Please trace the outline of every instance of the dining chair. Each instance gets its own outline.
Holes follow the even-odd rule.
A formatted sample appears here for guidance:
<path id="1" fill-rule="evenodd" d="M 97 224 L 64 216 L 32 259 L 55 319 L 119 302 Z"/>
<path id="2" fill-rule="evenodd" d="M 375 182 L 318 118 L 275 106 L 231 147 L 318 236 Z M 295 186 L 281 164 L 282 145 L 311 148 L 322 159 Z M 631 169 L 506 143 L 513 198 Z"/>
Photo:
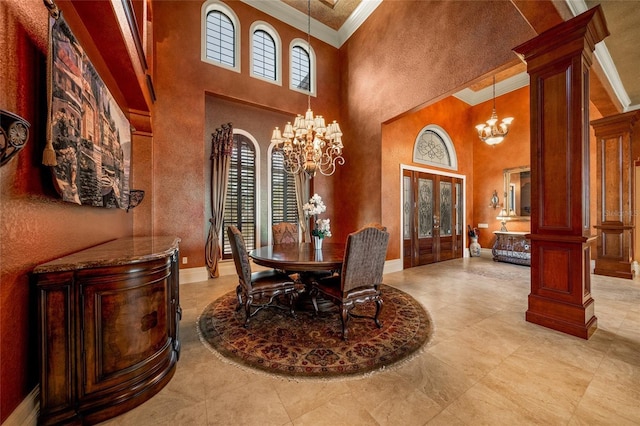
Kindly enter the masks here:
<path id="1" fill-rule="evenodd" d="M 298 228 L 297 224 L 286 222 L 280 222 L 280 223 L 273 225 L 272 228 L 273 244 L 278 244 L 299 243 Z"/>
<path id="2" fill-rule="evenodd" d="M 244 307 L 246 318 L 243 326 L 248 327 L 249 319 L 265 308 L 269 307 L 288 310 L 295 317 L 294 305 L 298 295 L 298 288 L 288 275 L 275 270 L 268 270 L 256 272 L 252 272 L 248 254 L 242 234 L 237 227 L 231 225 L 226 228 L 239 281 L 236 291 L 238 302 L 238 310 Z M 289 296 L 289 307 L 287 308 L 278 303 L 280 296 Z"/>
<path id="3" fill-rule="evenodd" d="M 382 231 L 387 231 L 387 228 L 378 222 L 370 222 L 359 228 L 362 229 L 369 227 L 374 227 Z"/>
<path id="4" fill-rule="evenodd" d="M 373 319 L 378 328 L 382 327 L 379 317 L 383 303 L 379 286 L 381 284 L 389 237 L 389 233 L 373 226 L 361 229 L 348 235 L 346 243 L 343 265 L 339 274 L 314 281 L 310 294 L 316 315 L 318 314 L 317 296 L 321 294 L 339 306 L 342 326 L 342 336 L 345 341 L 348 334 L 347 323 L 350 317 Z M 358 315 L 351 312 L 355 305 L 372 302 L 376 304 L 375 317 L 369 317 Z"/>

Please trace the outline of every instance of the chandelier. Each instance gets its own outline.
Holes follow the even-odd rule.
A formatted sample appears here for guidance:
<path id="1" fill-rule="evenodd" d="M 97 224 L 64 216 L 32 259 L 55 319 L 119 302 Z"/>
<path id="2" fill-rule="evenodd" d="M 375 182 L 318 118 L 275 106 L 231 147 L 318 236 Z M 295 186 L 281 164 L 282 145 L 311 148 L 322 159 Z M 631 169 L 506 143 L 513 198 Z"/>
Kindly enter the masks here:
<path id="1" fill-rule="evenodd" d="M 293 125 L 289 121 L 285 126 L 283 132 L 276 126 L 272 133 L 271 142 L 276 144 L 276 149 L 283 154 L 284 162 L 284 167 L 287 173 L 296 174 L 304 172 L 310 177 L 314 177 L 317 171 L 326 176 L 332 175 L 335 171 L 337 165 L 344 165 L 342 154 L 343 145 L 341 140 L 342 134 L 339 124 L 335 120 L 327 126 L 322 115 L 314 116 L 311 106 L 311 97 L 310 92 L 307 96 L 308 108 L 305 115 L 298 114 L 295 119 Z M 307 45 L 310 53 L 310 0 L 308 0 L 308 14 Z"/>
<path id="2" fill-rule="evenodd" d="M 480 124 L 474 127 L 477 129 L 479 138 L 489 145 L 495 145 L 501 143 L 508 133 L 509 127 L 513 120 L 513 117 L 508 117 L 503 119 L 499 125 L 498 123 L 498 117 L 496 113 L 495 102 L 495 75 L 493 78 L 493 111 L 490 119 L 486 121 L 486 124 Z"/>

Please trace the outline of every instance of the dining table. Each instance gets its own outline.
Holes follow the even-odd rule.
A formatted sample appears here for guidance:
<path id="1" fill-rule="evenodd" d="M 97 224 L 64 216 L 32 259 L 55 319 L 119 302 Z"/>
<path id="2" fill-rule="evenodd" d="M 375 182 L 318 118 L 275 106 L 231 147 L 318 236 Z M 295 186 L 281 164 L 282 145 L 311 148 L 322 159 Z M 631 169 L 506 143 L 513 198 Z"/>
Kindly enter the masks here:
<path id="1" fill-rule="evenodd" d="M 276 244 L 262 247 L 251 250 L 249 254 L 255 264 L 284 271 L 290 274 L 298 274 L 297 281 L 305 288 L 301 289 L 301 297 L 298 302 L 298 309 L 309 310 L 314 309 L 310 299 L 310 293 L 314 280 L 323 277 L 340 272 L 343 263 L 345 248 L 345 243 L 330 243 L 324 242 L 321 249 L 317 249 L 312 243 L 302 243 Z M 330 311 L 335 309 L 335 305 L 327 299 L 318 296 L 316 303 L 319 311 Z"/>
<path id="2" fill-rule="evenodd" d="M 312 243 L 302 243 L 276 244 L 262 247 L 251 250 L 249 255 L 253 260 L 255 264 L 276 269 L 302 273 L 310 272 L 329 271 L 339 271 L 342 266 L 344 256 L 345 246 L 343 243 L 329 243 L 325 242 L 320 249 L 316 249 Z"/>

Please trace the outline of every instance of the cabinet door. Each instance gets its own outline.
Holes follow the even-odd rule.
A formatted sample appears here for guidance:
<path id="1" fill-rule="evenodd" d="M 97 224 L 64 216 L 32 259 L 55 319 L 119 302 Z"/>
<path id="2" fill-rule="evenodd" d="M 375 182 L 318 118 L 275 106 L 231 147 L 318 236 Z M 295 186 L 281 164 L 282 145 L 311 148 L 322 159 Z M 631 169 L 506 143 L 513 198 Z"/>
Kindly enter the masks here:
<path id="1" fill-rule="evenodd" d="M 170 276 L 172 263 L 169 257 L 144 263 L 89 271 L 86 275 L 78 273 L 78 282 L 82 299 L 82 318 L 83 376 L 81 397 L 88 397 L 86 401 L 115 386 L 133 386 L 147 379 L 160 367 L 157 363 L 167 363 L 171 358 L 169 352 L 173 351 L 172 337 L 176 317 L 172 313 L 172 292 Z"/>
<path id="2" fill-rule="evenodd" d="M 50 423 L 63 423 L 75 415 L 73 405 L 76 396 L 75 377 L 76 364 L 75 359 L 75 342 L 77 338 L 75 330 L 73 308 L 75 301 L 72 272 L 61 273 L 41 274 L 36 276 L 38 297 L 38 324 L 40 372 L 40 415 L 47 418 Z"/>

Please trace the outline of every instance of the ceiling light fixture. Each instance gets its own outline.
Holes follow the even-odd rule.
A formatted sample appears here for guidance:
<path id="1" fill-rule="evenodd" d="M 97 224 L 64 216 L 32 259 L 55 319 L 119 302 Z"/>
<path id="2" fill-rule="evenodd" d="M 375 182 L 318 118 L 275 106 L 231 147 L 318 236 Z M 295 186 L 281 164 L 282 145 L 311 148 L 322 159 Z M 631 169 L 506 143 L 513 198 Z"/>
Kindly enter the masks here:
<path id="1" fill-rule="evenodd" d="M 493 111 L 490 119 L 486 121 L 486 124 L 480 124 L 475 126 L 478 132 L 478 135 L 480 139 L 489 145 L 495 145 L 501 143 L 509 132 L 509 127 L 513 120 L 513 117 L 504 118 L 498 126 L 498 117 L 496 113 L 495 102 L 495 76 L 493 76 Z"/>
<path id="2" fill-rule="evenodd" d="M 284 169 L 291 174 L 296 174 L 304 172 L 310 177 L 314 177 L 317 171 L 326 176 L 332 175 L 335 171 L 336 164 L 341 165 L 345 163 L 342 154 L 343 145 L 341 140 L 342 134 L 339 124 L 335 120 L 327 126 L 322 115 L 315 116 L 311 108 L 311 95 L 309 86 L 308 103 L 308 109 L 305 115 L 298 114 L 293 125 L 289 121 L 285 126 L 283 132 L 276 126 L 272 133 L 271 142 L 276 144 L 276 149 L 282 153 L 284 158 Z M 308 0 L 308 16 L 307 43 L 309 55 L 311 50 L 310 43 L 310 27 L 311 23 L 310 0 Z"/>

